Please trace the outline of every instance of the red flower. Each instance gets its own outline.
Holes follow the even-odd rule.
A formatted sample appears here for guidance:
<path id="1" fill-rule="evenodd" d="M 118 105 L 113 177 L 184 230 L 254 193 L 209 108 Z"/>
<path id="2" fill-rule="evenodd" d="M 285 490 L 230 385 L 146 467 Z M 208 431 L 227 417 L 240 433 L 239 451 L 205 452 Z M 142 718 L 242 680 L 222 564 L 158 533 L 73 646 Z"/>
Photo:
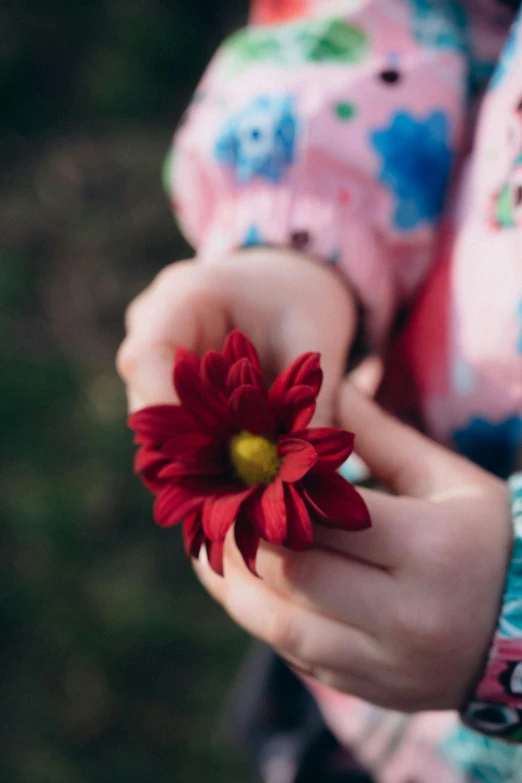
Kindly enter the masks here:
<path id="1" fill-rule="evenodd" d="M 154 517 L 159 525 L 166 527 L 182 523 L 185 546 L 188 555 L 197 557 L 202 544 L 206 546 L 210 565 L 221 574 L 224 536 L 234 523 L 236 542 L 249 568 L 255 573 L 255 557 L 260 539 L 297 550 L 308 549 L 313 543 L 313 522 L 357 531 L 371 525 L 363 499 L 336 471 L 353 450 L 354 434 L 333 428 L 307 428 L 315 409 L 315 402 L 322 380 L 318 353 L 307 353 L 299 357 L 275 380 L 269 392 L 262 378 L 259 359 L 253 345 L 236 329 L 227 339 L 222 354 L 211 350 L 201 359 L 184 348 L 177 349 L 173 380 L 181 404 L 151 406 L 130 415 L 129 425 L 136 433 L 135 441 L 139 446 L 134 466 L 148 488 L 155 494 Z"/>

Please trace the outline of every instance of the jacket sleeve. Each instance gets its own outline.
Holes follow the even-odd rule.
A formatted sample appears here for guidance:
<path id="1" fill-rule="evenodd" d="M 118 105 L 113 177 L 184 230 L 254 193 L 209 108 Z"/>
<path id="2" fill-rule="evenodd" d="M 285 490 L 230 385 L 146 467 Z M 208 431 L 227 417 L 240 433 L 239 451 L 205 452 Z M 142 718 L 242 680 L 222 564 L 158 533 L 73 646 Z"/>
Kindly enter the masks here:
<path id="1" fill-rule="evenodd" d="M 256 0 L 251 23 L 223 43 L 206 72 L 174 140 L 166 172 L 175 212 L 183 231 L 202 261 L 212 262 L 231 250 L 259 245 L 292 247 L 340 269 L 363 306 L 366 339 L 373 348 L 384 340 L 398 308 L 405 303 L 425 276 L 431 262 L 434 231 L 443 207 L 454 160 L 461 143 L 466 87 L 466 65 L 459 22 L 427 2 L 421 6 L 396 0 Z"/>
<path id="2" fill-rule="evenodd" d="M 513 546 L 498 625 L 493 640 L 485 670 L 470 700 L 462 712 L 463 721 L 475 731 L 495 737 L 522 743 L 522 471 L 513 475 L 509 481 L 512 496 L 513 534 Z"/>

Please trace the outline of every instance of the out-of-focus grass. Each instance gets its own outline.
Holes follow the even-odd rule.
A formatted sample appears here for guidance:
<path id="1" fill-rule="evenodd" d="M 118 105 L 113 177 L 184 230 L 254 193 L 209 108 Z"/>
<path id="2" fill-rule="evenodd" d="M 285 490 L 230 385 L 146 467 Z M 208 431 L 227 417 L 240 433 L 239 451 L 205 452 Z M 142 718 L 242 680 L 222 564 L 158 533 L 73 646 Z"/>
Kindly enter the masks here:
<path id="1" fill-rule="evenodd" d="M 0 10 L 7 60 L 0 76 L 2 151 L 6 163 L 0 181 L 0 441 L 1 445 L 0 508 L 3 703 L 2 707 L 0 779 L 9 783 L 178 783 L 248 781 L 248 775 L 231 751 L 214 741 L 219 705 L 247 640 L 200 589 L 184 557 L 178 531 L 159 531 L 151 521 L 151 501 L 132 473 L 132 439 L 125 426 L 125 396 L 113 369 L 113 356 L 121 336 L 124 306 L 164 264 L 189 252 L 176 231 L 160 186 L 161 165 L 174 125 L 209 54 L 235 15 L 223 19 L 217 2 L 202 9 L 180 2 L 110 2 L 38 4 L 36 0 Z"/>

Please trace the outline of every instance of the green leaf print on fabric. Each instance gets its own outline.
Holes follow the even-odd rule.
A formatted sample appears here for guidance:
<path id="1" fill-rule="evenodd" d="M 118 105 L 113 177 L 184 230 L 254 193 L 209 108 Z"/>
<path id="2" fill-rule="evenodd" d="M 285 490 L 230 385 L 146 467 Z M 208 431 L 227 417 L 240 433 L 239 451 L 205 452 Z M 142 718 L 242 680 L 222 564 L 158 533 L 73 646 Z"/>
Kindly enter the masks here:
<path id="1" fill-rule="evenodd" d="M 311 26 L 304 30 L 302 38 L 306 59 L 318 62 L 332 60 L 346 62 L 358 62 L 362 59 L 367 48 L 368 40 L 364 32 L 358 28 L 340 20 L 334 20 L 327 25 L 323 35 L 314 33 Z"/>
<path id="2" fill-rule="evenodd" d="M 496 224 L 500 227 L 513 227 L 515 224 L 513 214 L 513 203 L 511 195 L 511 190 L 507 184 L 502 187 L 502 188 L 498 194 L 496 201 L 494 215 Z"/>
<path id="3" fill-rule="evenodd" d="M 247 28 L 238 32 L 227 41 L 224 47 L 224 53 L 230 57 L 230 67 L 235 68 L 244 67 L 247 63 L 263 61 L 272 64 L 286 66 L 295 66 L 304 62 L 345 63 L 358 63 L 363 59 L 368 49 L 368 37 L 363 30 L 339 19 L 309 19 L 305 21 L 294 22 L 277 27 L 260 26 Z"/>
<path id="4" fill-rule="evenodd" d="M 495 195 L 492 202 L 493 208 L 492 221 L 494 226 L 499 229 L 512 228 L 516 228 L 522 225 L 522 152 L 514 162 L 508 176 L 507 181 Z"/>
<path id="5" fill-rule="evenodd" d="M 340 102 L 335 105 L 335 112 L 338 118 L 343 121 L 349 121 L 355 118 L 356 112 L 356 108 L 354 104 L 349 102 Z"/>

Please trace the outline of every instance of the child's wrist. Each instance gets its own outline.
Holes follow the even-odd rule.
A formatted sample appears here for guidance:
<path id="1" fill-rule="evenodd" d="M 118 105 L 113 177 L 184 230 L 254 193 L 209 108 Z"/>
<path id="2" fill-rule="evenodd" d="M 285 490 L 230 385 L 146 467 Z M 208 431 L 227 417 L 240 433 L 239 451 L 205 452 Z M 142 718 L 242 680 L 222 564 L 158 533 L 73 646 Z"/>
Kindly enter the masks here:
<path id="1" fill-rule="evenodd" d="M 323 270 L 319 273 L 315 273 L 318 278 L 320 273 L 325 280 L 334 280 L 337 286 L 345 292 L 346 297 L 354 311 L 359 311 L 358 298 L 346 277 L 337 267 L 325 264 L 323 260 L 312 256 L 303 251 L 291 247 L 275 246 L 261 246 L 257 247 L 242 247 L 230 252 L 220 258 L 216 258 L 214 263 L 218 265 L 223 264 L 237 263 L 243 265 L 247 263 L 262 268 L 263 266 L 268 267 L 274 263 L 281 264 L 289 263 L 295 275 L 297 269 L 296 262 L 304 264 L 303 270 L 311 268 Z"/>

